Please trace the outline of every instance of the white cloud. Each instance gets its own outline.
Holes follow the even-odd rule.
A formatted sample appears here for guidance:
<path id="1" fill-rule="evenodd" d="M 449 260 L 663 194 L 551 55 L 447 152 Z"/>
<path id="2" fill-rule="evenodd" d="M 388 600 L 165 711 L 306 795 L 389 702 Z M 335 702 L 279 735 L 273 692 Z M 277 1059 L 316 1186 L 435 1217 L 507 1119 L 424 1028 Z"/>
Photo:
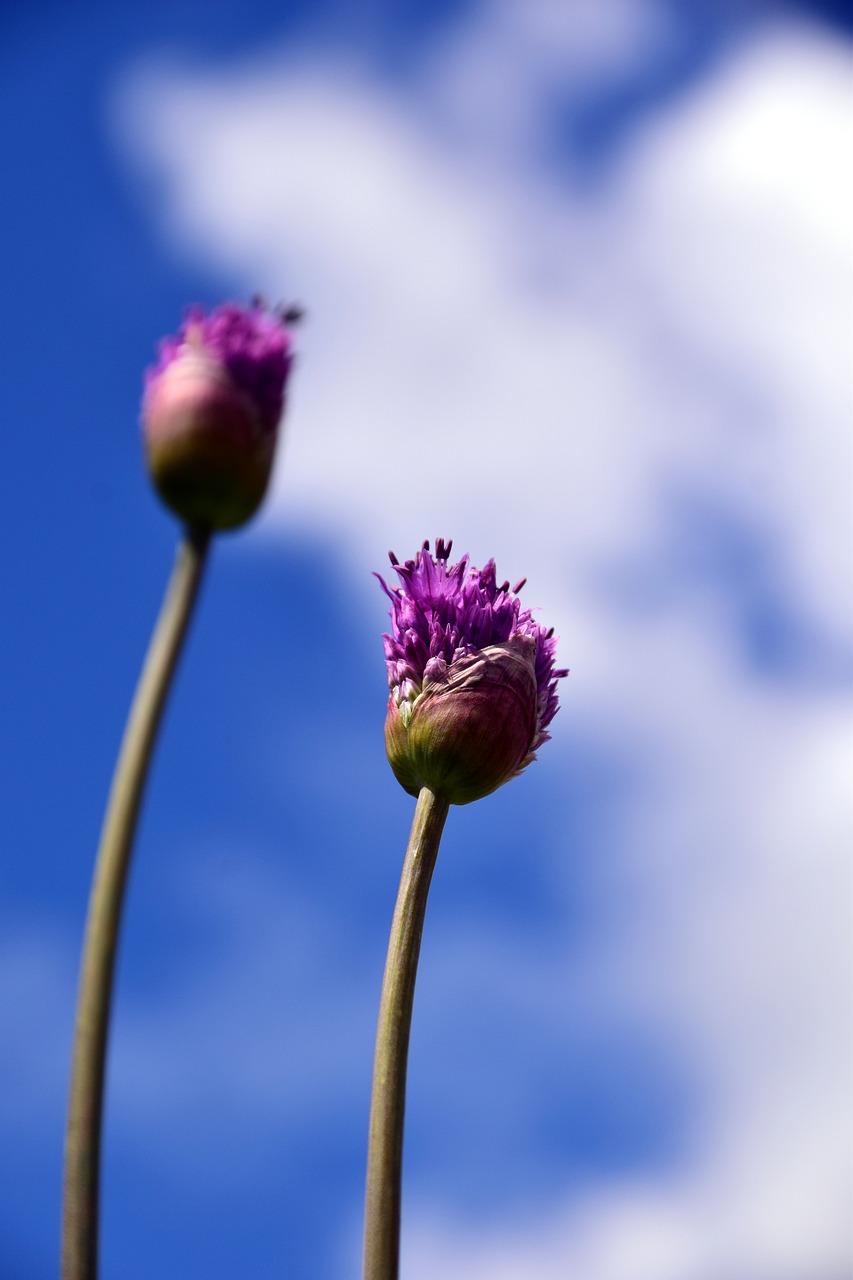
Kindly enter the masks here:
<path id="1" fill-rule="evenodd" d="M 707 1127 L 691 1163 L 678 1174 L 567 1193 L 565 1210 L 496 1231 L 453 1219 L 441 1197 L 407 1237 L 411 1275 L 551 1277 L 777 1280 L 841 1274 L 846 1254 L 839 1115 L 847 1114 L 847 1039 L 838 1017 L 846 998 L 849 721 L 832 688 L 754 676 L 745 660 L 729 580 L 700 567 L 681 580 L 675 572 L 685 536 L 671 502 L 698 498 L 767 552 L 764 571 L 787 608 L 830 645 L 849 645 L 849 298 L 848 58 L 812 33 L 782 28 L 743 50 L 689 98 L 650 120 L 597 194 L 580 196 L 524 150 L 543 112 L 529 67 L 570 68 L 573 48 L 545 38 L 557 11 L 540 4 L 526 26 L 507 5 L 483 9 L 405 91 L 378 83 L 366 67 L 283 56 L 232 73 L 192 72 L 164 63 L 139 67 L 124 87 L 119 117 L 136 159 L 158 175 L 164 230 L 178 246 L 256 286 L 305 301 L 311 313 L 294 390 L 284 461 L 261 531 L 337 523 L 361 569 L 389 545 L 405 555 L 427 534 L 450 533 L 479 557 L 493 552 L 509 577 L 529 571 L 536 598 L 558 622 L 573 675 L 564 717 L 644 759 L 648 786 L 622 816 L 622 847 L 600 873 L 637 892 L 631 911 L 588 945 L 588 954 L 529 961 L 529 994 L 581 984 L 579 999 L 611 1016 L 638 1011 L 662 1023 L 702 1061 Z M 663 601 L 636 611 L 606 588 L 611 570 L 663 578 Z M 590 56 L 615 75 L 629 53 L 602 28 Z M 653 4 L 639 47 L 667 38 Z M 514 67 L 493 122 L 482 107 Z M 509 970 L 522 958 L 494 941 Z M 564 851 L 554 832 L 554 874 Z"/>
<path id="2" fill-rule="evenodd" d="M 703 383 L 716 401 L 714 383 L 740 387 L 749 408 L 713 404 L 703 444 L 716 450 L 701 460 L 725 494 L 771 531 L 785 560 L 791 593 L 837 625 L 849 625 L 850 591 L 849 505 L 851 466 L 850 272 L 853 175 L 842 159 L 850 144 L 849 91 L 850 58 L 845 48 L 788 34 L 742 52 L 724 76 L 667 120 L 658 122 L 635 152 L 625 186 L 633 202 L 620 210 L 633 218 L 636 259 L 657 305 L 658 322 L 690 359 L 702 362 L 693 395 L 694 412 Z"/>
<path id="3" fill-rule="evenodd" d="M 203 1127 L 227 1103 L 239 1125 L 256 1116 L 274 1128 L 304 1119 L 305 1114 L 350 1091 L 359 1048 L 371 1051 L 371 1013 L 358 1008 L 360 975 L 346 953 L 347 939 L 323 909 L 324 903 L 291 883 L 260 855 L 242 845 L 238 848 L 205 849 L 203 856 L 175 859 L 179 869 L 168 890 L 182 919 L 215 926 L 216 945 L 204 963 L 187 965 L 165 1005 L 156 991 L 117 1010 L 114 1063 L 118 1115 L 122 1124 L 144 1135 L 153 1118 Z M 294 864 L 313 855 L 314 850 L 292 847 L 287 851 Z M 226 1051 L 237 1040 L 240 1053 Z M 282 1090 L 282 1074 L 286 1069 L 287 1088 Z M 206 1159 L 204 1148 L 195 1158 Z"/>
<path id="4" fill-rule="evenodd" d="M 512 150 L 514 162 L 533 168 L 555 102 L 565 108 L 647 67 L 650 61 L 666 53 L 673 37 L 673 28 L 659 5 L 628 0 L 575 0 L 570 7 L 557 0 L 531 0 L 522 7 L 507 0 L 492 0 L 479 6 L 466 24 L 449 27 L 444 38 L 436 37 L 425 54 L 417 79 L 432 122 L 457 145 L 475 146 L 505 166 L 508 151 Z"/>
<path id="5" fill-rule="evenodd" d="M 59 1115 L 58 1099 L 64 1096 L 71 1043 L 71 1010 L 76 958 L 68 939 L 60 937 L 40 920 L 7 918 L 3 919 L 3 934 L 0 949 L 0 1022 L 4 1029 L 4 1046 L 0 1056 L 0 1124 L 7 1132 L 20 1127 L 32 1135 L 54 1126 Z"/>
<path id="6" fill-rule="evenodd" d="M 225 77 L 151 67 L 133 81 L 123 108 L 136 144 L 165 180 L 171 232 L 201 257 L 211 255 L 245 279 L 306 300 L 311 310 L 305 358 L 295 381 L 285 466 L 267 520 L 328 522 L 329 513 L 355 513 L 372 549 L 391 536 L 399 550 L 433 529 L 450 528 L 534 564 L 546 543 L 569 569 L 653 535 L 662 481 L 694 484 L 738 501 L 777 537 L 787 534 L 788 570 L 837 617 L 844 481 L 845 273 L 849 255 L 840 229 L 852 207 L 840 158 L 846 108 L 845 65 L 833 47 L 804 47 L 789 37 L 757 53 L 639 141 L 623 176 L 596 204 L 579 201 L 519 160 L 453 145 L 424 121 L 457 90 L 434 73 L 414 111 L 349 66 L 281 61 Z M 476 46 L 468 59 L 474 85 L 479 78 Z"/>

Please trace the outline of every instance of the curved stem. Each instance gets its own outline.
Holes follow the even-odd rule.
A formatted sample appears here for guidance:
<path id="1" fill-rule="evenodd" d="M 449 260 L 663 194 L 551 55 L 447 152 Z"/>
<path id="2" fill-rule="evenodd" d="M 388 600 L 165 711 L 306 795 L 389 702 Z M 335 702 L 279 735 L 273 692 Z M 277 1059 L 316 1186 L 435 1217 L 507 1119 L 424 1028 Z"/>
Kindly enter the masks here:
<path id="1" fill-rule="evenodd" d="M 399 1266 L 402 1155 L 407 1056 L 417 966 L 428 893 L 449 804 L 424 787 L 419 794 L 394 913 L 382 989 L 375 1051 L 369 1132 L 365 1218 L 364 1280 L 397 1280 Z"/>
<path id="2" fill-rule="evenodd" d="M 210 542 L 210 532 L 188 530 L 178 547 L 173 571 L 136 691 L 118 757 L 104 819 L 89 904 L 80 973 L 66 1135 L 62 1237 L 62 1280 L 95 1280 L 97 1273 L 100 1146 L 107 1039 L 116 951 L 126 879 L 140 804 L 159 723 L 195 602 Z"/>

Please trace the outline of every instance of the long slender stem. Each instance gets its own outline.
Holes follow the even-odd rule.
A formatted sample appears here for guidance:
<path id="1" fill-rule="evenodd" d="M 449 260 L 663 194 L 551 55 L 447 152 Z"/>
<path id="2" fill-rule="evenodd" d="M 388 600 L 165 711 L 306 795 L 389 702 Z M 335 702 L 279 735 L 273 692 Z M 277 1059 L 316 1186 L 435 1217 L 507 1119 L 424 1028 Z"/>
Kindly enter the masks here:
<path id="1" fill-rule="evenodd" d="M 119 753 L 106 810 L 89 903 L 79 983 L 66 1138 L 62 1238 L 62 1280 L 97 1280 L 100 1149 L 106 1050 L 116 952 L 124 892 L 139 809 L 159 723 L 193 609 L 206 560 L 210 537 L 208 532 L 188 530 L 179 545 L 172 574 L 139 681 Z"/>
<path id="2" fill-rule="evenodd" d="M 376 1041 L 369 1133 L 365 1217 L 364 1280 L 397 1280 L 399 1268 L 402 1156 L 407 1058 L 416 975 L 428 893 L 449 804 L 424 787 L 418 798 L 394 913 L 382 989 Z"/>

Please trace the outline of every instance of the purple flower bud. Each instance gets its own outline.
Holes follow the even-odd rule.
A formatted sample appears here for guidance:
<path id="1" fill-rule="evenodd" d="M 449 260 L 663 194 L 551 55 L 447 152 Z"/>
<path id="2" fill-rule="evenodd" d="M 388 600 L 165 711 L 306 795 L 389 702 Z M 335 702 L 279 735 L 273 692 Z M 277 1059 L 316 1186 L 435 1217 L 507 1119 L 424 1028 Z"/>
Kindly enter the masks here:
<path id="1" fill-rule="evenodd" d="M 190 308 L 177 336 L 161 341 L 157 365 L 146 373 L 142 412 L 143 437 L 149 472 L 165 504 L 189 525 L 217 529 L 235 528 L 250 518 L 261 503 L 269 481 L 284 398 L 284 391 L 292 360 L 290 335 L 283 319 L 258 305 L 249 308 L 227 303 L 206 316 L 200 308 Z"/>
<path id="2" fill-rule="evenodd" d="M 434 559 L 426 542 L 413 560 L 401 565 L 390 555 L 401 585 L 390 587 L 377 575 L 391 602 L 392 632 L 384 636 L 390 695 L 385 727 L 386 749 L 393 770 L 404 789 L 416 796 L 423 785 L 453 803 L 464 804 L 491 793 L 523 769 L 550 735 L 546 731 L 558 708 L 557 683 L 568 671 L 555 669 L 556 637 L 534 620 L 530 610 L 522 610 L 517 593 L 524 581 L 510 592 L 508 581 L 498 587 L 493 560 L 481 570 L 469 569 L 468 556 L 448 567 L 451 544 L 438 540 Z"/>

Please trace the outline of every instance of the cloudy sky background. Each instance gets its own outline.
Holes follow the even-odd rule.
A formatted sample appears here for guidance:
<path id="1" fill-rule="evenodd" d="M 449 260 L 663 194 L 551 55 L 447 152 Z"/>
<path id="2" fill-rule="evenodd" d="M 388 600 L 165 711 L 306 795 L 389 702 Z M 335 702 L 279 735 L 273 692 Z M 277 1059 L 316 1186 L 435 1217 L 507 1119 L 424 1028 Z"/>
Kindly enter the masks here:
<path id="1" fill-rule="evenodd" d="M 2 566 L 11 619 L 0 640 L 7 677 L 0 925 L 0 1278 L 30 1280 L 56 1273 L 64 1100 L 79 945 L 101 808 L 133 684 L 168 570 L 175 529 L 145 487 L 136 430 L 140 372 L 187 302 L 263 294 L 307 305 L 274 493 L 252 530 L 218 542 L 152 778 L 133 874 L 118 984 L 107 1117 L 102 1267 L 115 1280 L 357 1275 L 372 1039 L 387 929 L 412 808 L 383 761 L 385 603 L 369 571 L 440 534 L 514 580 L 560 634 L 560 661 L 571 667 L 552 741 L 525 777 L 477 806 L 452 811 L 430 901 L 412 1039 L 404 1204 L 404 1274 L 412 1280 L 843 1280 L 850 1271 L 850 696 L 852 671 L 850 30 L 831 6 L 629 0 L 382 6 L 152 3 L 6 8 L 0 16 L 0 130 L 13 192 L 4 207 L 6 469 Z"/>

